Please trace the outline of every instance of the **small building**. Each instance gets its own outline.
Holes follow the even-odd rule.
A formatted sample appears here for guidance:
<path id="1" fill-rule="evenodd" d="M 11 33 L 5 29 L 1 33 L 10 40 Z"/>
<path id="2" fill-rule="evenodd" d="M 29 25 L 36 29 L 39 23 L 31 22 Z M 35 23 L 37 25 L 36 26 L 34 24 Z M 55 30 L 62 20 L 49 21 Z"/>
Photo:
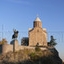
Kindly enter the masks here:
<path id="1" fill-rule="evenodd" d="M 40 46 L 47 46 L 47 33 L 45 28 L 42 28 L 42 22 L 38 16 L 33 23 L 33 28 L 29 30 L 29 46 L 36 46 L 38 44 Z"/>
<path id="2" fill-rule="evenodd" d="M 26 46 L 30 45 L 29 44 L 29 38 L 27 37 L 23 37 L 21 40 L 21 45 Z"/>

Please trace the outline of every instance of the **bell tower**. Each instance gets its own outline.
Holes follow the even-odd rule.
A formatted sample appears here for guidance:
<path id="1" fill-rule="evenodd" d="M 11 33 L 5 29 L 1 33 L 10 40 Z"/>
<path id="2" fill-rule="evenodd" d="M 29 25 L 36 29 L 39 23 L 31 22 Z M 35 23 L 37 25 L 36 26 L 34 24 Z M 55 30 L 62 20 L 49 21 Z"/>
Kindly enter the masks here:
<path id="1" fill-rule="evenodd" d="M 39 27 L 42 28 L 42 23 L 39 17 L 36 17 L 35 21 L 34 21 L 33 25 L 34 29 L 35 27 Z"/>

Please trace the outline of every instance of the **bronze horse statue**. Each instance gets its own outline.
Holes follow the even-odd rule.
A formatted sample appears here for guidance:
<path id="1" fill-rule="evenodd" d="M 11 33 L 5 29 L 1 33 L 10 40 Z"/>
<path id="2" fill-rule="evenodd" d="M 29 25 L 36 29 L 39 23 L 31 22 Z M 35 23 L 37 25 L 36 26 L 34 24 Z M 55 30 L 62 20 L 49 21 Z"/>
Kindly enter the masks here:
<path id="1" fill-rule="evenodd" d="M 17 31 L 16 29 L 12 31 L 14 31 L 14 34 L 12 35 L 12 39 L 14 39 L 18 37 L 18 35 L 19 31 Z"/>

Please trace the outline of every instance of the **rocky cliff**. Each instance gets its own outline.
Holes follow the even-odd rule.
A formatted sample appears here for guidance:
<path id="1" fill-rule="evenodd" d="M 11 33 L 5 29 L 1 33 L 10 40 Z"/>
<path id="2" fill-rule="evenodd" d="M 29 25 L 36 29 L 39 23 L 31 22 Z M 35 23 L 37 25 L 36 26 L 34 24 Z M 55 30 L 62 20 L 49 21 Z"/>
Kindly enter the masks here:
<path id="1" fill-rule="evenodd" d="M 54 48 L 48 48 L 45 50 L 41 50 L 40 48 L 36 48 L 38 49 L 32 50 L 27 49 L 16 51 L 18 52 L 9 52 L 5 54 L 1 54 L 0 57 L 0 64 L 62 64 L 62 61 L 59 56 L 58 51 Z"/>

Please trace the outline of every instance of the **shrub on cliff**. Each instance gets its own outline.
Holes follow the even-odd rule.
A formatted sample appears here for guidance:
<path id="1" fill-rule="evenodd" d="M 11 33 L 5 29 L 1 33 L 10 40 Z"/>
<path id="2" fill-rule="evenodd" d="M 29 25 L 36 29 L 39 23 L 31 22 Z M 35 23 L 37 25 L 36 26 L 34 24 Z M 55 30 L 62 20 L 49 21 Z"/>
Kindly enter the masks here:
<path id="1" fill-rule="evenodd" d="M 37 52 L 41 51 L 40 47 L 38 46 L 37 46 L 35 47 L 35 51 L 39 51 Z"/>
<path id="2" fill-rule="evenodd" d="M 8 41 L 4 38 L 0 41 L 0 45 L 8 43 L 6 42 Z"/>
<path id="3" fill-rule="evenodd" d="M 39 55 L 34 52 L 30 54 L 30 59 L 34 61 L 39 59 L 41 57 Z"/>

